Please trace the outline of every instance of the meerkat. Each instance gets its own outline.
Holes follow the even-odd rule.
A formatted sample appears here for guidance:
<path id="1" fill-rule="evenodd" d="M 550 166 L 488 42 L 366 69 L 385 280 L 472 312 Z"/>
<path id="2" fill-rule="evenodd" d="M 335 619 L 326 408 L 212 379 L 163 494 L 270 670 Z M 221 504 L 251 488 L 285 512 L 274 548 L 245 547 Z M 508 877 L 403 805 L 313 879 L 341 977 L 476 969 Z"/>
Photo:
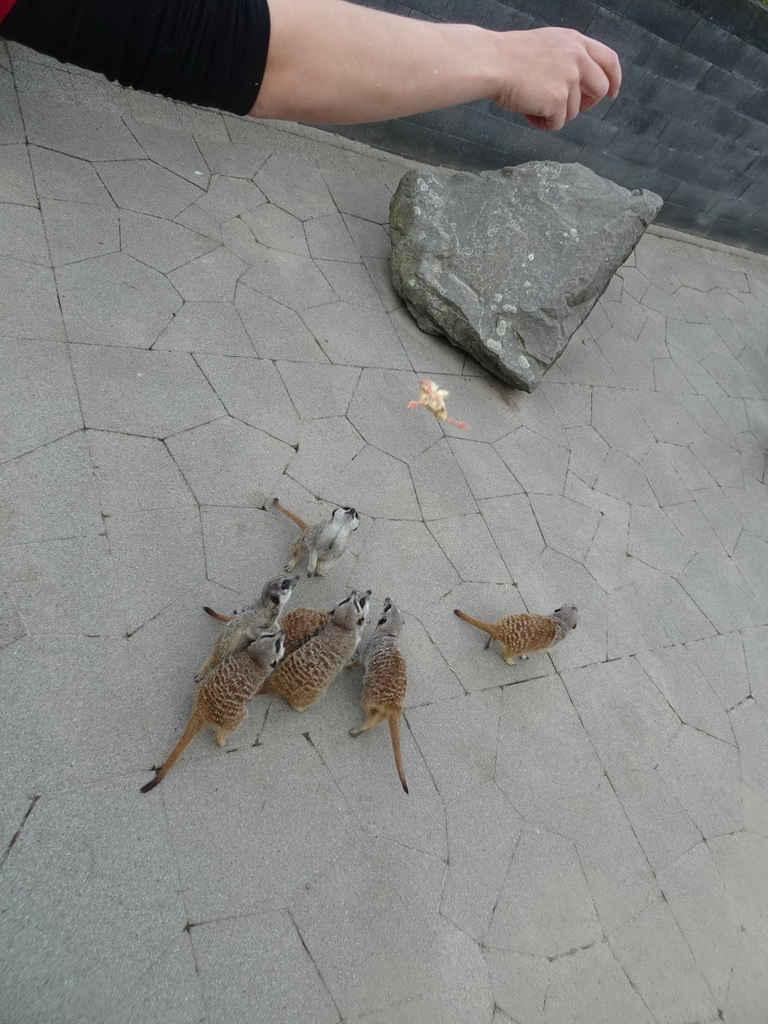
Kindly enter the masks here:
<path id="1" fill-rule="evenodd" d="M 332 613 L 304 607 L 300 607 L 286 614 L 281 621 L 281 626 L 285 633 L 285 657 L 292 653 L 305 643 L 325 626 Z M 231 622 L 235 616 L 227 616 L 216 612 L 208 608 L 203 609 L 213 617 L 224 622 Z"/>
<path id="2" fill-rule="evenodd" d="M 318 632 L 282 661 L 278 669 L 265 679 L 259 694 L 277 694 L 284 697 L 296 711 L 305 711 L 324 694 L 330 684 L 348 662 L 356 650 L 365 621 L 371 592 L 360 595 L 354 589 L 349 596 L 337 604 L 330 614 L 326 623 Z"/>
<path id="3" fill-rule="evenodd" d="M 488 649 L 496 639 L 502 647 L 502 656 L 507 664 L 513 664 L 518 657 L 525 659 L 532 653 L 549 649 L 564 639 L 577 624 L 577 606 L 569 605 L 557 609 L 550 615 L 526 614 L 514 614 L 490 623 L 472 617 L 455 608 L 455 614 L 488 634 L 489 638 L 485 645 Z"/>
<path id="4" fill-rule="evenodd" d="M 380 619 L 375 630 L 366 642 L 354 664 L 362 664 L 364 668 L 363 690 L 361 696 L 361 705 L 367 717 L 359 728 L 350 730 L 350 735 L 356 737 L 370 730 L 384 720 L 388 721 L 396 768 L 403 790 L 409 792 L 403 769 L 400 742 L 400 725 L 408 680 L 405 659 L 397 647 L 397 639 L 404 625 L 401 614 L 390 598 L 386 598 Z"/>
<path id="5" fill-rule="evenodd" d="M 327 625 L 331 612 L 322 611 L 304 607 L 301 607 L 293 610 L 285 616 L 281 624 L 285 632 L 285 658 L 297 650 Z"/>
<path id="6" fill-rule="evenodd" d="M 193 712 L 183 734 L 167 759 L 154 778 L 141 788 L 141 792 L 148 792 L 159 784 L 179 757 L 201 729 L 209 725 L 216 727 L 215 738 L 219 746 L 226 747 L 227 740 L 247 718 L 246 704 L 281 661 L 284 651 L 284 634 L 282 630 L 262 634 L 243 651 L 226 658 L 207 674 L 198 688 Z"/>
<path id="7" fill-rule="evenodd" d="M 334 511 L 329 522 L 311 525 L 286 508 L 275 498 L 272 505 L 293 521 L 301 531 L 300 535 L 292 544 L 292 557 L 285 567 L 286 572 L 293 570 L 304 555 L 308 558 L 308 577 L 324 575 L 329 565 L 343 555 L 350 535 L 359 525 L 359 515 L 353 507 L 338 507 Z"/>
<path id="8" fill-rule="evenodd" d="M 226 657 L 240 650 L 276 625 L 283 607 L 300 579 L 299 575 L 292 577 L 282 576 L 271 579 L 265 584 L 258 599 L 238 613 L 230 617 L 222 615 L 205 606 L 203 610 L 212 617 L 227 623 L 220 633 L 208 658 L 195 675 L 197 682 L 208 672 Z"/>

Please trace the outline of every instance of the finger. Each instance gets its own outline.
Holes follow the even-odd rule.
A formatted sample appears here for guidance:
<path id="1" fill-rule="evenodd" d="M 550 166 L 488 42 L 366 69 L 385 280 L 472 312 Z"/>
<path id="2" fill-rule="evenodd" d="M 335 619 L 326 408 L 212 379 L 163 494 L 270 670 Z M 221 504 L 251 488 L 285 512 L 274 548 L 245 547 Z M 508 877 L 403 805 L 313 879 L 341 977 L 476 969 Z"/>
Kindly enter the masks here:
<path id="1" fill-rule="evenodd" d="M 605 72 L 596 62 L 591 61 L 582 75 L 581 83 L 580 111 L 588 110 L 606 96 L 610 88 L 610 82 Z"/>
<path id="2" fill-rule="evenodd" d="M 603 71 L 608 79 L 608 88 L 607 93 L 610 98 L 615 98 L 620 88 L 622 80 L 622 73 L 619 58 L 615 51 L 599 41 L 585 36 L 587 52 Z"/>
<path id="3" fill-rule="evenodd" d="M 557 105 L 555 112 L 542 118 L 545 130 L 552 131 L 556 131 L 563 127 L 567 119 L 568 101 Z"/>
<path id="4" fill-rule="evenodd" d="M 578 82 L 571 87 L 566 104 L 565 122 L 572 120 L 577 116 L 581 109 L 582 95 L 581 85 Z"/>

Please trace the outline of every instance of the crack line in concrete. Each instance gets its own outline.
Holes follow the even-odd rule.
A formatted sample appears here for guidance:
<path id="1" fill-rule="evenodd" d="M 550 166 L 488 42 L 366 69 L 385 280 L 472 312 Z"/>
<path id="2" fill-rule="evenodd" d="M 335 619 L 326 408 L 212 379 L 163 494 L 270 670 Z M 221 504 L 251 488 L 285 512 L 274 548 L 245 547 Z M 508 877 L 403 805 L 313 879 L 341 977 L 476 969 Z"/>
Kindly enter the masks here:
<path id="1" fill-rule="evenodd" d="M 33 810 L 37 802 L 40 798 L 40 794 L 32 796 L 30 805 L 25 813 L 19 826 L 9 842 L 0 860 L 0 869 L 2 868 L 10 853 L 13 847 L 19 838 L 23 829 Z"/>

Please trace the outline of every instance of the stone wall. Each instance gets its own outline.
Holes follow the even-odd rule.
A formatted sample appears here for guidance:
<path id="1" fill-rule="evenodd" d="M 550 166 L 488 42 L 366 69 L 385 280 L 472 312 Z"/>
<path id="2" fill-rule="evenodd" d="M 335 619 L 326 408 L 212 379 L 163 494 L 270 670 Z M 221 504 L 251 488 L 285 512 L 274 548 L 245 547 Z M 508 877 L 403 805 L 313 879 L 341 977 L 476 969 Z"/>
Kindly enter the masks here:
<path id="1" fill-rule="evenodd" d="M 537 159 L 580 162 L 623 186 L 651 188 L 666 200 L 656 222 L 768 254 L 768 9 L 756 0 L 410 0 L 409 6 L 392 0 L 366 0 L 367 5 L 406 15 L 455 22 L 471 22 L 495 29 L 523 29 L 548 24 L 566 25 L 594 36 L 617 49 L 622 61 L 625 83 L 616 101 L 605 101 L 552 135 L 530 129 L 520 116 L 506 115 L 488 100 L 402 120 L 333 129 L 382 148 L 428 162 L 475 170 L 492 168 Z"/>

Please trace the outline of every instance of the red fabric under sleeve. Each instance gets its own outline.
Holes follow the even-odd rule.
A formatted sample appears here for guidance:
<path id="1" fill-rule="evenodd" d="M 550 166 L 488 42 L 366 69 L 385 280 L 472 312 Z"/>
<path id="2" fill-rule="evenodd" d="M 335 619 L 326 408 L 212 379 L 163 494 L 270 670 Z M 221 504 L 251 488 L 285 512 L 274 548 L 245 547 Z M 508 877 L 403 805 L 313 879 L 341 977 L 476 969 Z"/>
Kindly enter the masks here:
<path id="1" fill-rule="evenodd" d="M 4 19 L 16 2 L 16 0 L 0 0 L 0 23 Z"/>

